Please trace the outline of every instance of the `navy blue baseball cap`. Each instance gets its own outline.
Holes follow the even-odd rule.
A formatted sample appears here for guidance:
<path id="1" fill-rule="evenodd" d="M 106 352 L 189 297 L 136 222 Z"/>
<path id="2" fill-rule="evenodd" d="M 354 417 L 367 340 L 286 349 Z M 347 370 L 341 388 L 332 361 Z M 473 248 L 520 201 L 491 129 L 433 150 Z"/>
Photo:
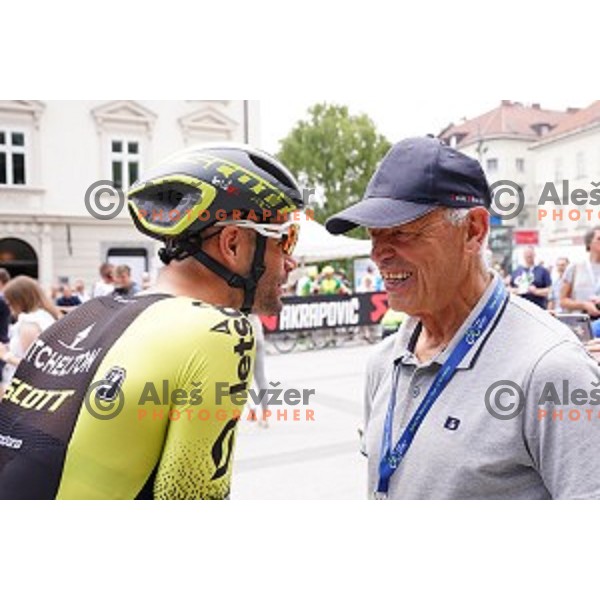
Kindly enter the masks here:
<path id="1" fill-rule="evenodd" d="M 342 234 L 358 226 L 377 228 L 391 227 L 411 222 L 440 207 L 459 208 L 490 207 L 491 197 L 489 186 L 479 162 L 446 145 L 439 138 L 430 137 L 407 138 L 392 147 L 369 182 L 363 199 L 329 218 L 326 223 L 327 230 L 333 234 Z"/>

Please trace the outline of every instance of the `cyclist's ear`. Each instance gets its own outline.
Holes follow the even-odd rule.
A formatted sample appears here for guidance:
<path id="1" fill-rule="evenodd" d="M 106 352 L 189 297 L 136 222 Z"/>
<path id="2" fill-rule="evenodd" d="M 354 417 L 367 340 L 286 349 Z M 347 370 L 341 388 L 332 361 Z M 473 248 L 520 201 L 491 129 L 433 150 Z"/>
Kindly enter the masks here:
<path id="1" fill-rule="evenodd" d="M 220 262 L 234 272 L 244 271 L 248 266 L 254 250 L 254 237 L 252 232 L 236 226 L 225 226 L 220 236 L 216 238 L 219 251 L 221 255 Z"/>

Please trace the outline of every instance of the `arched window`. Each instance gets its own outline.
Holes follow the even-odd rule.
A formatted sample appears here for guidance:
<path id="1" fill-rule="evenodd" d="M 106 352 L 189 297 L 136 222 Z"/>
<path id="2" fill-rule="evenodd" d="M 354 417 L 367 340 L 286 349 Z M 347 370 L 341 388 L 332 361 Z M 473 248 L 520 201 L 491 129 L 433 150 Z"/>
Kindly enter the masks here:
<path id="1" fill-rule="evenodd" d="M 38 277 L 38 258 L 34 249 L 26 242 L 17 238 L 2 238 L 0 241 L 0 266 L 7 269 L 13 278 L 18 275 L 25 275 L 37 279 Z"/>

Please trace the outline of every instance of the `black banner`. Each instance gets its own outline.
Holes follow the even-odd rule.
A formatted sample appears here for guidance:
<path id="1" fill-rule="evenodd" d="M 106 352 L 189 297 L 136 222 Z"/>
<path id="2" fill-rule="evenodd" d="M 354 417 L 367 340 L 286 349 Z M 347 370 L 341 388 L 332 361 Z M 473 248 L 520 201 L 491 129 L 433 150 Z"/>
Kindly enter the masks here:
<path id="1" fill-rule="evenodd" d="M 271 317 L 260 316 L 266 334 L 283 332 L 298 331 L 369 325 L 373 325 L 379 323 L 388 308 L 386 292 L 373 292 L 348 295 L 325 296 L 321 295 L 304 297 L 292 296 L 282 298 L 283 309 L 279 315 Z"/>

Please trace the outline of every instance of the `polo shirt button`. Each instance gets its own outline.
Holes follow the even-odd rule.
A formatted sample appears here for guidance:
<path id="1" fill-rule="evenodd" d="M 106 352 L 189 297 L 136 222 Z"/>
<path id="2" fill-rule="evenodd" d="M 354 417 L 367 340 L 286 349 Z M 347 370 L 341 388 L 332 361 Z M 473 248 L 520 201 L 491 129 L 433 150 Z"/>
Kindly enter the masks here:
<path id="1" fill-rule="evenodd" d="M 420 386 L 416 385 L 412 388 L 413 397 L 417 398 L 416 397 L 421 393 L 421 389 Z"/>

